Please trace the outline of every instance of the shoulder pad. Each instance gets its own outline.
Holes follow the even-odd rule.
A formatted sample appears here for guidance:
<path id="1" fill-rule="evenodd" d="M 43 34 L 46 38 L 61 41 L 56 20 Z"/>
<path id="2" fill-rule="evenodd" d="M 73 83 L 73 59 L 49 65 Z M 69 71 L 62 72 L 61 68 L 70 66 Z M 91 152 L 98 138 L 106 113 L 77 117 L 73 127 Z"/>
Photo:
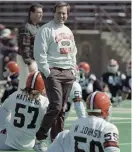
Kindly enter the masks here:
<path id="1" fill-rule="evenodd" d="M 109 122 L 107 122 L 107 125 L 105 127 L 104 133 L 113 132 L 119 134 L 118 129 L 115 125 Z"/>

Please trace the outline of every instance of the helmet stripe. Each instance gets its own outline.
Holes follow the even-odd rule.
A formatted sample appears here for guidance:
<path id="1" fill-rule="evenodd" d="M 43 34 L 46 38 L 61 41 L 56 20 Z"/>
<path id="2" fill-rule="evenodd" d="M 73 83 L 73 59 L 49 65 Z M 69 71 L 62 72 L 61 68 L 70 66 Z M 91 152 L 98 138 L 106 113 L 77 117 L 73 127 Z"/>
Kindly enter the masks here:
<path id="1" fill-rule="evenodd" d="M 90 109 L 93 110 L 94 108 L 94 101 L 95 95 L 99 92 L 97 91 L 95 92 L 91 95 L 90 102 Z"/>
<path id="2" fill-rule="evenodd" d="M 36 79 L 39 73 L 39 71 L 35 72 L 35 73 L 32 80 L 31 87 L 33 90 L 35 86 Z"/>

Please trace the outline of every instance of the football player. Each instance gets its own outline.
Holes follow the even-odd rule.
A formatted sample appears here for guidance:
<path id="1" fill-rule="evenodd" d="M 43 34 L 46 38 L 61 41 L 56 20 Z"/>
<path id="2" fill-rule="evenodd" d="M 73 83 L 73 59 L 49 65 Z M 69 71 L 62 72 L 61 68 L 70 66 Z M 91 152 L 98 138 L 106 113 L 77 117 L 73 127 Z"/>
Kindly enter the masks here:
<path id="1" fill-rule="evenodd" d="M 82 91 L 81 87 L 79 83 L 80 76 L 79 72 L 79 68 L 77 64 L 76 67 L 76 81 L 73 83 L 72 88 L 70 94 L 68 98 L 68 100 L 66 108 L 65 119 L 67 118 L 69 114 L 73 103 L 74 103 L 74 107 L 78 118 L 84 117 L 86 116 L 85 112 L 85 108 L 82 100 Z"/>
<path id="2" fill-rule="evenodd" d="M 104 91 L 109 90 L 109 91 L 111 95 L 111 100 L 113 104 L 114 102 L 114 105 L 117 105 L 122 99 L 121 95 L 122 89 L 123 84 L 126 78 L 125 74 L 121 73 L 118 69 L 119 69 L 119 65 L 117 61 L 114 59 L 110 59 L 110 61 L 108 63 L 107 68 L 107 72 L 106 72 L 102 75 L 102 79 L 104 86 Z"/>
<path id="3" fill-rule="evenodd" d="M 81 62 L 79 65 L 80 76 L 80 80 L 79 82 L 82 88 L 82 97 L 85 102 L 87 97 L 90 93 L 91 93 L 95 91 L 103 91 L 103 88 L 100 81 L 97 79 L 95 75 L 90 73 L 90 65 L 86 62 Z"/>
<path id="4" fill-rule="evenodd" d="M 66 109 L 65 118 L 67 118 L 71 109 L 72 104 L 74 103 L 74 107 L 78 118 L 81 118 L 86 116 L 85 112 L 85 108 L 82 100 L 82 90 L 80 85 L 76 80 L 73 84 L 70 94 L 68 98 L 67 107 Z"/>
<path id="5" fill-rule="evenodd" d="M 6 66 L 5 69 L 5 70 L 3 74 L 7 79 L 6 85 L 5 86 L 5 90 L 3 95 L 1 99 L 1 103 L 3 103 L 6 98 L 8 98 L 9 95 L 16 91 L 17 91 L 18 87 L 19 77 L 19 69 L 18 64 L 14 61 L 9 61 Z"/>
<path id="6" fill-rule="evenodd" d="M 15 92 L 7 98 L 3 104 L 0 109 L 0 120 L 5 119 L 7 119 L 6 117 L 10 115 L 10 119 L 9 120 L 8 118 L 8 123 L 3 124 L 1 120 L 0 122 L 1 126 L 1 130 L 0 137 L 2 133 L 2 136 L 4 135 L 3 133 L 6 133 L 6 140 L 4 145 L 1 145 L 3 143 L 0 141 L 0 150 L 5 149 L 12 150 L 10 149 L 23 150 L 30 150 L 34 147 L 35 143 L 35 135 L 40 126 L 42 120 L 44 115 L 46 112 L 49 102 L 47 97 L 43 96 L 44 90 L 44 82 L 40 73 L 41 72 L 33 72 L 31 73 L 30 73 L 27 79 L 26 86 L 26 88 L 22 90 L 19 90 Z M 5 110 L 5 115 L 1 116 L 1 111 L 3 115 Z M 4 125 L 2 128 L 2 124 Z"/>
<path id="7" fill-rule="evenodd" d="M 18 87 L 19 77 L 19 69 L 18 64 L 14 61 L 10 61 L 6 64 L 8 65 L 5 67 L 5 72 L 3 74 L 6 78 L 7 76 L 7 82 L 5 86 L 5 90 L 3 95 L 1 99 L 1 103 L 3 103 L 6 98 L 9 98 L 7 97 L 13 93 L 13 92 L 17 91 Z"/>
<path id="8" fill-rule="evenodd" d="M 96 91 L 96 92 L 91 93 L 87 99 L 86 103 L 88 115 L 88 117 L 82 118 L 79 119 L 75 121 L 70 131 L 68 130 L 62 132 L 58 134 L 58 135 L 54 141 L 49 148 L 47 152 L 120 152 L 119 146 L 118 145 L 118 141 L 119 135 L 117 127 L 113 124 L 109 122 L 108 121 L 110 115 L 111 109 L 111 102 L 109 97 L 103 92 Z"/>
<path id="9" fill-rule="evenodd" d="M 132 85 L 131 71 L 132 66 L 131 65 L 131 61 L 128 61 L 127 65 L 126 66 L 126 79 L 123 85 L 123 90 L 122 88 L 123 92 L 122 94 L 123 100 L 127 99 L 131 100 Z"/>

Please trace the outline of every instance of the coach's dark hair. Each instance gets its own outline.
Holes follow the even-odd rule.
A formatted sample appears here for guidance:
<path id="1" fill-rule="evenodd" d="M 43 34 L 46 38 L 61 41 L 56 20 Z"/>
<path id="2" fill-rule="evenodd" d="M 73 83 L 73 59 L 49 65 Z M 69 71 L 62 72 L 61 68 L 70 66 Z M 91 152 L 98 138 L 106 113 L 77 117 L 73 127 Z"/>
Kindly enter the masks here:
<path id="1" fill-rule="evenodd" d="M 68 3 L 61 1 L 60 1 L 56 3 L 53 9 L 54 14 L 56 12 L 56 8 L 59 7 L 61 7 L 66 6 L 67 8 L 67 12 L 69 15 L 70 9 L 70 5 Z"/>
<path id="2" fill-rule="evenodd" d="M 43 10 L 43 5 L 42 5 L 38 3 L 34 3 L 36 4 L 32 4 L 29 9 L 28 14 L 28 20 L 30 17 L 30 12 L 35 12 L 36 8 L 42 8 Z"/>

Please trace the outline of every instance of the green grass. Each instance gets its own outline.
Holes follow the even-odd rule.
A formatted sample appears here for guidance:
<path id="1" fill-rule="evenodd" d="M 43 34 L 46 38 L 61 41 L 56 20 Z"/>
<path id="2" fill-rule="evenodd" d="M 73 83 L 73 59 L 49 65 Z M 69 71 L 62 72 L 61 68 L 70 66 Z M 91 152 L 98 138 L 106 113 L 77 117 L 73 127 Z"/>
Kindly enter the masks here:
<path id="1" fill-rule="evenodd" d="M 119 144 L 121 152 L 131 152 L 131 145 L 132 147 L 131 138 L 131 132 L 132 134 L 131 129 L 132 129 L 131 122 L 132 118 L 131 120 L 131 101 L 127 101 L 129 100 L 125 101 L 124 101 L 119 108 L 113 108 L 113 112 L 114 111 L 112 116 L 118 118 L 118 119 L 112 121 L 117 127 L 119 130 Z"/>
<path id="2" fill-rule="evenodd" d="M 112 115 L 112 119 L 111 122 L 115 124 L 118 127 L 119 131 L 119 144 L 121 152 L 131 152 L 131 145 L 132 147 L 131 138 L 131 111 L 132 113 L 131 108 L 131 101 L 125 101 L 121 103 L 120 107 L 115 107 L 111 108 L 113 109 Z M 65 129 L 70 129 L 71 126 L 74 119 L 75 120 L 77 118 L 75 113 L 74 109 L 73 109 L 70 114 L 67 120 L 66 121 L 65 125 Z M 30 151 L 26 151 L 24 152 L 28 152 Z M 12 152 L 14 152 L 13 150 Z"/>

